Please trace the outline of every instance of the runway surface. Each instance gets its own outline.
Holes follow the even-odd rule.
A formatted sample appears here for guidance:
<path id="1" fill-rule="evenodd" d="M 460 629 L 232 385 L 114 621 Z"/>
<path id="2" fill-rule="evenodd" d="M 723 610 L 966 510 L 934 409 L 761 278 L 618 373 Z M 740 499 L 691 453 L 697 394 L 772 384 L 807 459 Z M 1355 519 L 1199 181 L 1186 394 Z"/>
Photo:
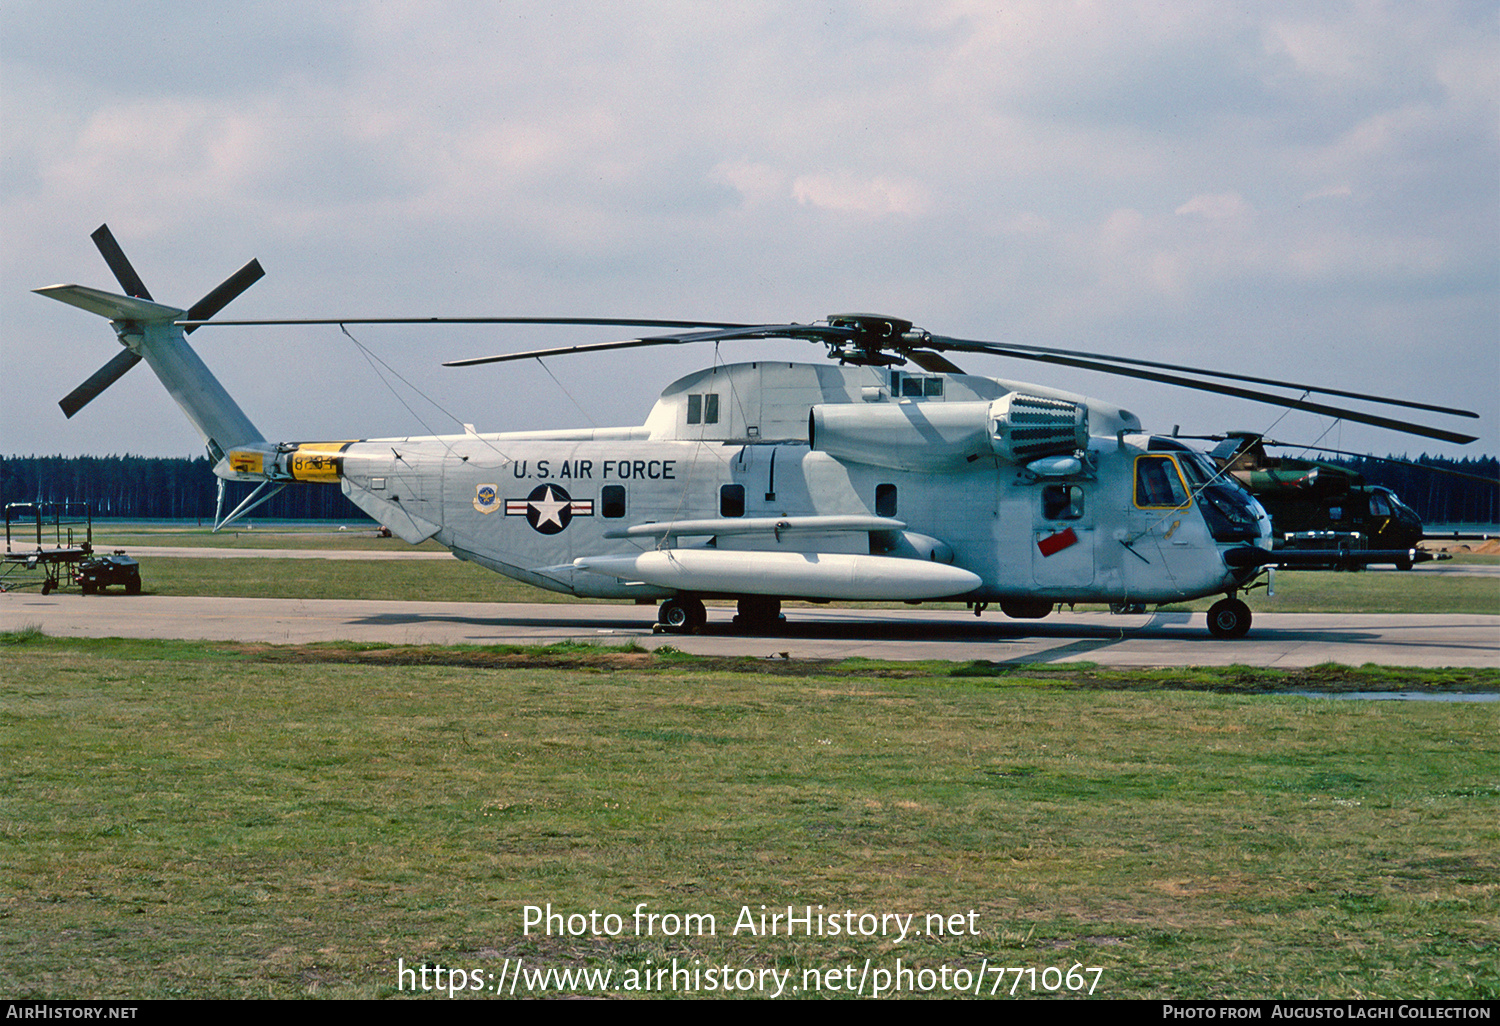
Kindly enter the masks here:
<path id="1" fill-rule="evenodd" d="M 763 657 L 967 660 L 1026 663 L 1090 662 L 1108 666 L 1231 665 L 1298 668 L 1330 662 L 1354 665 L 1500 667 L 1500 616 L 1257 613 L 1248 638 L 1220 642 L 1207 633 L 1203 614 L 1169 613 L 1116 616 L 1103 612 L 1061 613 L 1040 621 L 1011 620 L 994 613 L 977 620 L 970 612 L 920 609 L 790 609 L 785 625 L 771 634 L 743 635 L 731 627 L 732 608 L 710 606 L 708 627 L 699 635 L 654 634 L 655 607 L 611 604 L 524 604 L 222 598 L 55 594 L 24 590 L 0 594 L 0 632 L 36 625 L 47 635 L 73 637 L 187 638 L 289 644 L 323 641 L 385 642 L 399 644 L 550 644 L 562 641 L 673 646 L 695 654 Z"/>

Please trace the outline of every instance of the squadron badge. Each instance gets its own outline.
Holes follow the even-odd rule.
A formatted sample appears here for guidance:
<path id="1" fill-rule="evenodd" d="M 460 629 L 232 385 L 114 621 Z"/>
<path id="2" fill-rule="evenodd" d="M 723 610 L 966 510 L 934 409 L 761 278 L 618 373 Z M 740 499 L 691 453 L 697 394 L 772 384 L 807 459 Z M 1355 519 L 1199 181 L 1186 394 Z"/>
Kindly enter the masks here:
<path id="1" fill-rule="evenodd" d="M 487 515 L 496 511 L 500 506 L 500 500 L 498 494 L 498 488 L 496 484 L 479 484 L 476 488 L 476 494 L 472 502 L 475 509 L 482 514 Z"/>
<path id="2" fill-rule="evenodd" d="M 545 484 L 537 487 L 524 499 L 507 499 L 506 504 L 506 516 L 525 516 L 532 528 L 541 533 L 549 535 L 563 531 L 575 516 L 591 516 L 595 513 L 593 500 L 573 500 L 567 491 L 553 484 Z"/>

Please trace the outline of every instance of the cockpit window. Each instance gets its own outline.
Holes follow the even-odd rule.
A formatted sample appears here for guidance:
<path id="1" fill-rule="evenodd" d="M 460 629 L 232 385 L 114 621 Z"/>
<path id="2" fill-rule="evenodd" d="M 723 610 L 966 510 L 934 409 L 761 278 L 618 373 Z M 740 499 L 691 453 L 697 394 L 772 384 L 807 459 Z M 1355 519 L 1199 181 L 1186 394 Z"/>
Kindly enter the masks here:
<path id="1" fill-rule="evenodd" d="M 1212 482 L 1218 475 L 1215 469 L 1201 453 L 1179 453 L 1177 457 L 1179 465 L 1191 488 L 1196 492 Z"/>
<path id="2" fill-rule="evenodd" d="M 1174 459 L 1166 456 L 1140 456 L 1136 462 L 1135 505 L 1144 508 L 1180 508 L 1189 504 L 1188 493 Z"/>

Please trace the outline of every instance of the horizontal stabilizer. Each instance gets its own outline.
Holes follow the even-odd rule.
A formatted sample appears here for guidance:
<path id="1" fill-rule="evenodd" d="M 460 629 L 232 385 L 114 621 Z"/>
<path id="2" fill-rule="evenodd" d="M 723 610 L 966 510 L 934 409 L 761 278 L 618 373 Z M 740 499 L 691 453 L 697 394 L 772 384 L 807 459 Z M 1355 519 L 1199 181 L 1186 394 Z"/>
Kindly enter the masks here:
<path id="1" fill-rule="evenodd" d="M 803 532 L 829 533 L 903 530 L 907 526 L 904 522 L 890 518 L 862 515 L 812 516 L 697 519 L 652 523 L 606 532 L 607 538 L 689 536 L 725 536 L 755 534 L 775 534 Z"/>
<path id="2" fill-rule="evenodd" d="M 51 286 L 32 290 L 38 294 L 63 302 L 114 321 L 163 322 L 169 323 L 184 315 L 183 310 L 146 300 L 134 298 L 74 284 Z"/>

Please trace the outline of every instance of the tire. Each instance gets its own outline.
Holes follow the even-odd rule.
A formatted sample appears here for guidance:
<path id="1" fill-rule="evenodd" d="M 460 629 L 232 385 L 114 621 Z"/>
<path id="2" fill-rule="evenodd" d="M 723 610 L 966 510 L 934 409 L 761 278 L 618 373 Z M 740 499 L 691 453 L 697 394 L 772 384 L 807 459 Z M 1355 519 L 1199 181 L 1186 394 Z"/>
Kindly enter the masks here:
<path id="1" fill-rule="evenodd" d="M 131 595 L 136 595 L 140 594 L 142 588 L 141 581 L 138 575 L 127 580 L 125 587 L 126 594 Z"/>
<path id="2" fill-rule="evenodd" d="M 1214 604 L 1209 610 L 1207 616 L 1207 625 L 1210 632 L 1214 637 L 1222 639 L 1236 639 L 1244 637 L 1250 629 L 1252 617 L 1249 607 L 1238 599 L 1226 598 Z"/>
<path id="3" fill-rule="evenodd" d="M 781 599 L 761 596 L 748 596 L 738 600 L 736 623 L 746 629 L 759 632 L 769 631 L 779 625 L 781 618 Z"/>
<path id="4" fill-rule="evenodd" d="M 691 617 L 690 632 L 695 633 L 699 632 L 706 626 L 707 618 L 706 608 L 702 602 L 696 598 L 688 598 L 683 600 L 687 606 Z"/>
<path id="5" fill-rule="evenodd" d="M 658 622 L 663 626 L 672 631 L 681 631 L 686 630 L 691 618 L 686 607 L 679 599 L 673 598 L 663 602 L 658 611 Z"/>
<path id="6" fill-rule="evenodd" d="M 664 601 L 659 609 L 658 621 L 665 629 L 674 633 L 692 633 L 701 629 L 706 623 L 706 609 L 701 601 L 695 598 L 678 596 Z"/>
<path id="7" fill-rule="evenodd" d="M 1010 618 L 1027 619 L 1038 619 L 1045 618 L 1053 611 L 1054 605 L 1053 600 L 1041 598 L 1002 598 L 999 603 L 1002 612 Z"/>

